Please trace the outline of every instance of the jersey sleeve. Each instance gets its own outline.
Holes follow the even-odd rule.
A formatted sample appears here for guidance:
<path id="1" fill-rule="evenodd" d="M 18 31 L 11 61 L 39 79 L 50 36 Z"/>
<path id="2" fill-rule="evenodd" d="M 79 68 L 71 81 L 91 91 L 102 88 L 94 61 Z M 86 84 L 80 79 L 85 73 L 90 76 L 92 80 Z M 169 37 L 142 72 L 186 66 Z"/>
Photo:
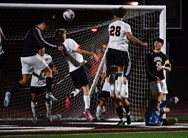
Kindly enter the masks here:
<path id="1" fill-rule="evenodd" d="M 47 40 L 46 42 L 42 36 L 41 31 L 35 27 L 33 31 L 34 31 L 34 35 L 36 39 L 38 42 L 39 43 L 43 46 L 46 47 L 51 47 L 55 48 L 58 46 L 48 43 Z"/>
<path id="2" fill-rule="evenodd" d="M 125 23 L 124 27 L 124 31 L 127 32 L 128 32 L 132 33 L 131 28 L 131 26 L 129 24 Z"/>
<path id="3" fill-rule="evenodd" d="M 71 51 L 72 52 L 77 50 L 79 46 L 74 40 L 69 38 L 70 39 L 66 39 L 63 44 L 64 44 L 67 49 L 67 51 Z"/>

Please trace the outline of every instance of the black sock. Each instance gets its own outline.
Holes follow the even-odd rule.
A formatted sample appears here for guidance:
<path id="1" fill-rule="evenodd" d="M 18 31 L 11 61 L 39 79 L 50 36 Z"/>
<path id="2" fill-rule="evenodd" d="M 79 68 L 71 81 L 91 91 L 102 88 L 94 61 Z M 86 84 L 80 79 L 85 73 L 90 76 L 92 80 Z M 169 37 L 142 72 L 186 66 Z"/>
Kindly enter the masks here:
<path id="1" fill-rule="evenodd" d="M 129 108 L 129 104 L 128 106 L 124 107 L 127 114 L 130 112 Z"/>
<path id="2" fill-rule="evenodd" d="M 10 90 L 11 95 L 14 95 L 22 86 L 18 81 L 13 88 L 11 89 L 13 90 Z"/>
<path id="3" fill-rule="evenodd" d="M 123 111 L 121 105 L 120 107 L 116 107 L 116 111 L 119 118 L 122 119 L 123 117 Z"/>
<path id="4" fill-rule="evenodd" d="M 47 77 L 46 80 L 46 84 L 47 92 L 51 92 L 52 82 L 53 84 L 53 78 L 51 77 Z"/>

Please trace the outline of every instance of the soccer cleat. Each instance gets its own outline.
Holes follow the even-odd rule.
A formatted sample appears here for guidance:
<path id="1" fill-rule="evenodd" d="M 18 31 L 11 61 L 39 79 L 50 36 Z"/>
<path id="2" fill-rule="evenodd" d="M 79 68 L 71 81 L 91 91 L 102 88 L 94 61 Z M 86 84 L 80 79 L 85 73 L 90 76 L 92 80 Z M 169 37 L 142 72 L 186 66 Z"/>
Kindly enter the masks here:
<path id="1" fill-rule="evenodd" d="M 131 119 L 130 115 L 127 115 L 127 124 L 130 125 L 131 123 Z"/>
<path id="2" fill-rule="evenodd" d="M 170 97 L 170 102 L 176 104 L 179 102 L 179 98 L 177 97 L 172 97 L 171 99 Z"/>
<path id="3" fill-rule="evenodd" d="M 38 122 L 37 121 L 37 117 L 35 116 L 33 116 L 32 121 L 34 123 Z"/>
<path id="4" fill-rule="evenodd" d="M 121 120 L 120 120 L 117 125 L 118 126 L 124 126 L 125 125 L 125 121 Z"/>
<path id="5" fill-rule="evenodd" d="M 93 118 L 91 115 L 89 110 L 85 110 L 87 111 L 83 111 L 83 113 L 82 113 L 89 122 L 92 122 Z"/>
<path id="6" fill-rule="evenodd" d="M 10 103 L 10 99 L 11 93 L 10 92 L 6 92 L 5 95 L 4 102 L 4 106 L 7 107 L 8 107 L 9 103 Z"/>
<path id="7" fill-rule="evenodd" d="M 47 92 L 45 97 L 47 97 L 45 98 L 53 101 L 57 101 L 57 97 L 56 99 L 51 92 Z"/>
<path id="8" fill-rule="evenodd" d="M 65 106 L 67 109 L 70 108 L 71 102 L 71 96 L 69 94 L 66 98 L 65 102 Z"/>

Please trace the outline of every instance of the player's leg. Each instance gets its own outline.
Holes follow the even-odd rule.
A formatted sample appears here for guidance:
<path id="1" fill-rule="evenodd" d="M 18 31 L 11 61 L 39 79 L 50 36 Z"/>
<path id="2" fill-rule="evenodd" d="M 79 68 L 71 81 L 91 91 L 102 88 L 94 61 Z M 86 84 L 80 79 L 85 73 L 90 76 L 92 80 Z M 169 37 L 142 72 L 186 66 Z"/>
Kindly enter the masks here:
<path id="1" fill-rule="evenodd" d="M 45 74 L 46 78 L 46 85 L 47 91 L 46 98 L 51 100 L 56 101 L 57 99 L 57 97 L 56 99 L 52 93 L 52 86 L 53 82 L 52 73 L 52 69 L 51 71 L 50 67 L 47 66 L 42 70 Z"/>
<path id="2" fill-rule="evenodd" d="M 121 105 L 119 100 L 116 100 L 115 103 L 116 112 L 120 120 L 117 125 L 120 126 L 121 126 L 125 125 L 125 120 L 123 114 L 123 110 L 122 105 Z"/>
<path id="3" fill-rule="evenodd" d="M 65 102 L 65 106 L 67 109 L 70 108 L 72 98 L 74 98 L 77 94 L 78 96 L 78 92 L 79 94 L 82 90 L 82 88 L 80 89 L 77 88 L 69 94 L 67 96 Z"/>
<path id="4" fill-rule="evenodd" d="M 32 68 L 31 64 L 30 64 L 33 59 L 34 61 L 34 58 L 32 57 L 27 57 L 23 58 L 22 56 L 21 60 L 22 72 L 22 81 L 21 79 L 18 83 L 17 81 L 13 88 L 9 91 L 8 90 L 5 94 L 4 102 L 4 106 L 7 107 L 9 104 L 11 95 L 14 95 L 21 87 L 26 85 L 30 82 L 30 78 L 32 73 Z"/>
<path id="5" fill-rule="evenodd" d="M 35 123 L 36 123 L 37 119 L 37 107 L 38 103 L 37 102 L 38 92 L 36 92 L 37 88 L 35 87 L 31 87 L 31 108 L 33 119 L 32 117 L 32 122 Z"/>
<path id="6" fill-rule="evenodd" d="M 99 122 L 101 119 L 101 114 L 105 112 L 106 110 L 105 106 L 106 102 L 106 101 L 110 96 L 110 92 L 104 91 L 102 91 L 101 94 L 99 104 L 97 105 L 96 112 L 96 118 Z"/>
<path id="7" fill-rule="evenodd" d="M 110 77 L 109 76 L 110 90 L 111 88 L 110 94 L 112 98 L 115 98 L 115 83 L 117 71 L 117 62 L 116 57 L 117 59 L 119 54 L 117 52 L 119 51 L 112 49 L 109 48 L 106 55 L 107 71 L 108 73 L 109 71 Z"/>
<path id="8" fill-rule="evenodd" d="M 127 120 L 127 124 L 130 125 L 131 123 L 131 119 L 130 108 L 130 104 L 128 100 L 128 95 L 129 97 L 128 90 L 128 82 L 125 78 L 124 82 L 125 81 L 122 86 L 120 95 L 122 100 L 122 107 L 124 112 L 125 110 Z"/>
<path id="9" fill-rule="evenodd" d="M 83 98 L 85 107 L 83 113 L 83 114 L 86 118 L 87 120 L 91 122 L 93 119 L 93 118 L 90 111 L 90 100 L 89 87 L 87 84 L 86 86 L 82 86 L 83 92 Z"/>
<path id="10" fill-rule="evenodd" d="M 70 75 L 74 84 L 74 86 L 78 89 L 82 89 L 83 91 L 83 95 L 84 107 L 85 105 L 84 109 L 83 114 L 86 118 L 88 121 L 92 121 L 93 119 L 92 115 L 91 117 L 90 108 L 90 96 L 88 82 L 87 76 L 84 68 L 82 67 L 80 67 L 80 68 L 72 72 L 70 72 Z"/>
<path id="11" fill-rule="evenodd" d="M 45 99 L 46 112 L 46 116 L 49 121 L 52 122 L 53 118 L 52 120 L 52 111 L 51 113 L 52 107 L 52 100 L 50 99 L 46 99 L 45 97 L 46 101 Z"/>

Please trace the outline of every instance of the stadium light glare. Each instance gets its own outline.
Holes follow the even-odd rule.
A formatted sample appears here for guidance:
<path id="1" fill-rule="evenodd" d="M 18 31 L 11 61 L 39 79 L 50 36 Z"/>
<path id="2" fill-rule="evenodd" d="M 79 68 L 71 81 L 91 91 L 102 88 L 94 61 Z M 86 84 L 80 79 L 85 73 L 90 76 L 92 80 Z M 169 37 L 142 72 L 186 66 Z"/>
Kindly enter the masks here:
<path id="1" fill-rule="evenodd" d="M 98 30 L 98 28 L 91 28 L 91 32 L 97 32 Z"/>

